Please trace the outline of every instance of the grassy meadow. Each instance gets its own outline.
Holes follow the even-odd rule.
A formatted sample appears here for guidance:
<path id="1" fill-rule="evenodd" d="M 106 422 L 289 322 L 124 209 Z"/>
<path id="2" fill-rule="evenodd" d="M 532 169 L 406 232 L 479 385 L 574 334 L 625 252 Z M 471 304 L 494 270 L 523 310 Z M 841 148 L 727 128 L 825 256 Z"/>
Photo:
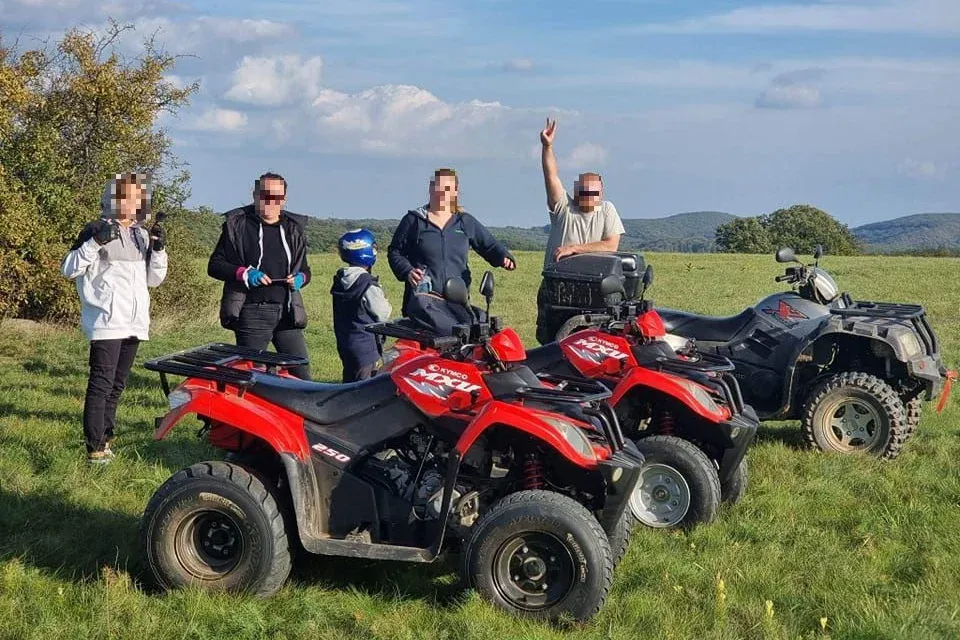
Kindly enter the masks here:
<path id="1" fill-rule="evenodd" d="M 585 627 L 561 628 L 520 622 L 456 587 L 455 567 L 311 557 L 298 565 L 282 591 L 269 601 L 188 591 L 158 594 L 141 585 L 136 545 L 137 521 L 152 492 L 177 469 L 220 455 L 194 437 L 200 421 L 183 422 L 168 441 L 153 441 L 152 422 L 166 407 L 157 376 L 138 365 L 147 358 L 210 341 L 233 341 L 217 322 L 217 282 L 209 281 L 209 292 L 178 318 L 155 318 L 152 340 L 143 344 L 118 411 L 116 462 L 103 469 L 86 466 L 80 422 L 89 349 L 79 329 L 9 321 L 0 329 L 0 638 L 168 638 L 479 639 L 532 638 L 914 639 L 960 637 L 960 414 L 955 399 L 939 417 L 928 404 L 918 433 L 895 462 L 804 451 L 796 424 L 765 425 L 750 453 L 751 485 L 739 506 L 725 507 L 718 522 L 683 533 L 638 528 L 602 613 Z M 826 257 L 823 264 L 855 298 L 924 303 L 943 344 L 949 366 L 956 367 L 960 353 L 960 285 L 955 258 Z M 783 287 L 772 280 L 783 271 L 771 256 L 646 254 L 656 271 L 651 296 L 659 304 L 718 314 L 732 313 Z M 338 261 L 334 255 L 311 256 L 314 280 L 304 291 L 311 319 L 307 332 L 315 379 L 339 378 L 328 291 Z M 533 347 L 535 304 L 542 254 L 521 252 L 517 272 L 495 271 L 497 290 L 493 309 Z M 402 288 L 390 274 L 384 258 L 376 268 L 397 310 Z M 476 285 L 485 263 L 472 256 Z"/>

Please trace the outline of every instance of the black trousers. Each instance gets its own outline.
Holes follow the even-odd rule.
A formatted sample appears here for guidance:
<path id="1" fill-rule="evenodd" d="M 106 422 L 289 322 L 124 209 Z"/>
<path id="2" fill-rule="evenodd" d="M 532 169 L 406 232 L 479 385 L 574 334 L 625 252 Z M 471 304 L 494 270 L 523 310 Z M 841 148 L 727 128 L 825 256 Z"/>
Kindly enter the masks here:
<path id="1" fill-rule="evenodd" d="M 234 330 L 237 345 L 256 349 L 263 350 L 272 342 L 277 352 L 309 358 L 304 336 L 302 329 L 294 328 L 292 314 L 280 303 L 255 303 L 243 305 L 237 324 Z M 310 379 L 310 365 L 303 365 L 289 369 L 293 375 L 306 380 Z"/>
<path id="2" fill-rule="evenodd" d="M 139 340 L 134 337 L 125 339 L 93 340 L 90 344 L 89 369 L 90 369 L 84 404 L 83 425 L 86 447 L 88 452 L 103 450 L 106 440 L 114 436 L 116 408 L 139 347 Z"/>

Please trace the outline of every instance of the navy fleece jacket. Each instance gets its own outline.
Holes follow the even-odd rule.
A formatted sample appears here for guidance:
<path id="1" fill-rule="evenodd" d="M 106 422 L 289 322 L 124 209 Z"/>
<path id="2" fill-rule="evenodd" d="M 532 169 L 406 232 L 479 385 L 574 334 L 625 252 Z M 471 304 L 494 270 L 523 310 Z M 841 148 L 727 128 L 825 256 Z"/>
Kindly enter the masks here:
<path id="1" fill-rule="evenodd" d="M 503 267 L 504 257 L 516 261 L 505 245 L 492 236 L 488 230 L 469 213 L 463 212 L 454 215 L 443 230 L 428 220 L 425 206 L 409 211 L 401 220 L 394 234 L 388 250 L 388 260 L 390 268 L 398 280 L 405 282 L 410 271 L 420 267 L 425 268 L 425 275 L 430 278 L 432 291 L 442 294 L 443 286 L 448 278 L 460 276 L 469 288 L 471 282 L 471 274 L 467 263 L 469 251 L 471 247 L 493 267 Z M 406 316 L 407 303 L 413 292 L 412 287 L 406 282 L 401 313 Z"/>

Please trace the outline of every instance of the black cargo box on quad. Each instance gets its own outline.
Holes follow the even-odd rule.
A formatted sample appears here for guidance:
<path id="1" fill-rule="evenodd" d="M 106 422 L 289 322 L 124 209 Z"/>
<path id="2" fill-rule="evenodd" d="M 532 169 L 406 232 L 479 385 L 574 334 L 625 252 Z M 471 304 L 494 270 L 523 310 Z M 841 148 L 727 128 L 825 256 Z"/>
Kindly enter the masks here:
<path id="1" fill-rule="evenodd" d="M 646 267 L 642 254 L 630 252 L 592 252 L 570 256 L 552 264 L 543 270 L 543 287 L 539 300 L 541 324 L 538 328 L 537 337 L 541 343 L 552 341 L 558 330 L 569 318 L 586 313 L 602 313 L 611 305 L 621 301 L 622 296 L 618 293 L 605 297 L 601 294 L 600 285 L 604 278 L 613 275 L 620 277 L 624 285 L 625 299 L 629 300 L 637 296 L 639 283 Z"/>

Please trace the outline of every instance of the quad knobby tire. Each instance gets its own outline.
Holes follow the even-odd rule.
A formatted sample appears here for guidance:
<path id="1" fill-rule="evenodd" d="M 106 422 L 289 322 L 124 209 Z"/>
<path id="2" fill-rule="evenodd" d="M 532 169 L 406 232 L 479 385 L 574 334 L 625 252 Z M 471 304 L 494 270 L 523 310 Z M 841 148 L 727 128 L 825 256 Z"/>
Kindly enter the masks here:
<path id="1" fill-rule="evenodd" d="M 721 482 L 721 498 L 723 502 L 733 505 L 738 503 L 742 498 L 746 491 L 748 484 L 748 467 L 747 458 L 745 455 L 741 460 L 736 469 L 734 469 L 730 476 L 725 482 Z"/>
<path id="2" fill-rule="evenodd" d="M 618 566 L 628 549 L 630 540 L 634 529 L 638 522 L 628 507 L 624 509 L 620 519 L 614 529 L 608 536 L 614 567 Z"/>
<path id="3" fill-rule="evenodd" d="M 876 376 L 861 372 L 843 372 L 827 378 L 809 395 L 802 414 L 801 425 L 804 438 L 809 446 L 824 451 L 847 453 L 864 453 L 885 459 L 892 459 L 898 456 L 909 434 L 907 411 L 900 397 L 890 385 Z"/>
<path id="4" fill-rule="evenodd" d="M 141 521 L 141 548 L 144 559 L 158 585 L 166 589 L 196 586 L 212 591 L 240 592 L 266 597 L 280 589 L 289 574 L 291 566 L 285 522 L 275 498 L 260 479 L 238 465 L 216 461 L 196 464 L 173 475 L 156 492 L 149 502 Z"/>
<path id="5" fill-rule="evenodd" d="M 636 440 L 635 444 L 645 459 L 640 478 L 629 503 L 629 508 L 633 516 L 644 525 L 656 528 L 677 528 L 688 529 L 700 523 L 709 523 L 715 521 L 720 504 L 722 493 L 716 466 L 704 452 L 691 442 L 675 436 L 655 435 Z"/>
<path id="6" fill-rule="evenodd" d="M 608 538 L 597 520 L 583 505 L 562 494 L 540 490 L 527 490 L 511 494 L 496 502 L 473 526 L 463 556 L 463 573 L 469 586 L 497 607 L 524 618 L 555 621 L 565 617 L 580 622 L 590 619 L 600 610 L 611 587 L 614 563 Z"/>
<path id="7" fill-rule="evenodd" d="M 920 421 L 923 405 L 923 401 L 919 395 L 904 400 L 907 434 L 907 439 L 912 438 L 915 434 Z"/>

